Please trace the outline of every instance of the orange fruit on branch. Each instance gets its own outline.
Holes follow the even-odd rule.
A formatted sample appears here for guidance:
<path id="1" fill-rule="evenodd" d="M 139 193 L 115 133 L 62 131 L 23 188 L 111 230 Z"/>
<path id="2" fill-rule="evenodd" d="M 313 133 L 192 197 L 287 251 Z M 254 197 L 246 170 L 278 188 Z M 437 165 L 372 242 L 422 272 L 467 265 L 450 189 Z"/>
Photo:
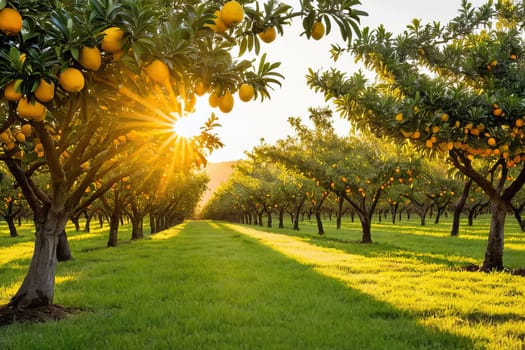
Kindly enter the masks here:
<path id="1" fill-rule="evenodd" d="M 228 26 L 221 20 L 221 11 L 217 10 L 214 14 L 214 24 L 205 24 L 205 27 L 207 27 L 211 29 L 216 33 L 222 34 L 228 30 Z"/>
<path id="2" fill-rule="evenodd" d="M 21 127 L 21 132 L 27 137 L 31 135 L 32 133 L 32 126 L 29 124 L 23 124 Z"/>
<path id="3" fill-rule="evenodd" d="M 59 76 L 59 82 L 61 87 L 67 92 L 71 93 L 75 93 L 79 92 L 84 88 L 85 84 L 85 79 L 81 71 L 73 67 L 69 67 L 64 70 Z"/>
<path id="4" fill-rule="evenodd" d="M 247 83 L 244 83 L 240 86 L 239 91 L 239 97 L 243 102 L 247 102 L 253 99 L 255 93 L 252 85 Z"/>
<path id="5" fill-rule="evenodd" d="M 123 36 L 124 32 L 118 27 L 110 27 L 101 32 L 104 36 L 101 43 L 101 46 L 103 50 L 110 53 L 114 53 L 121 50 L 122 46 L 121 40 Z"/>
<path id="6" fill-rule="evenodd" d="M 14 9 L 10 8 L 3 8 L 0 12 L 0 30 L 8 35 L 14 35 L 18 34 L 21 30 L 23 25 L 23 21 L 22 17 L 18 11 Z"/>
<path id="7" fill-rule="evenodd" d="M 266 43 L 270 43 L 274 41 L 276 37 L 277 33 L 277 32 L 274 26 L 266 28 L 263 32 L 258 33 L 259 38 L 264 42 Z"/>
<path id="8" fill-rule="evenodd" d="M 239 2 L 233 0 L 225 3 L 221 9 L 221 15 L 220 17 L 222 21 L 227 26 L 233 26 L 239 24 L 243 20 L 244 14 L 244 10 L 242 6 Z"/>
<path id="9" fill-rule="evenodd" d="M 19 84 L 21 83 L 21 80 L 16 80 L 7 84 L 4 90 L 4 95 L 7 100 L 12 101 L 17 101 L 21 99 L 22 97 L 22 93 L 17 89 Z"/>
<path id="10" fill-rule="evenodd" d="M 100 68 L 102 59 L 101 60 L 101 55 L 100 50 L 96 47 L 89 47 L 85 46 L 81 48 L 79 59 L 79 63 L 87 70 L 96 71 Z"/>
<path id="11" fill-rule="evenodd" d="M 159 84 L 164 84 L 169 80 L 170 74 L 168 66 L 163 62 L 158 59 L 154 59 L 149 65 L 145 67 L 145 71 L 149 78 L 155 82 Z"/>
<path id="12" fill-rule="evenodd" d="M 195 85 L 194 91 L 198 96 L 202 96 L 203 95 L 208 91 L 209 87 L 202 81 L 198 81 Z"/>
<path id="13" fill-rule="evenodd" d="M 324 36 L 325 32 L 325 28 L 323 23 L 319 21 L 315 21 L 313 25 L 311 31 L 311 35 L 313 39 L 318 40 L 319 40 Z"/>
<path id="14" fill-rule="evenodd" d="M 46 111 L 46 107 L 38 101 L 34 101 L 30 102 L 26 97 L 22 97 L 18 103 L 17 110 L 18 114 L 22 117 L 28 119 L 36 121 L 42 121 L 45 119 Z"/>
<path id="15" fill-rule="evenodd" d="M 50 83 L 45 80 L 41 78 L 38 86 L 34 93 L 35 98 L 44 103 L 47 102 L 51 101 L 54 97 L 55 89 L 54 83 L 52 82 Z"/>
<path id="16" fill-rule="evenodd" d="M 214 90 L 209 96 L 208 102 L 211 107 L 214 108 L 218 107 L 219 99 L 219 98 L 216 92 Z"/>
<path id="17" fill-rule="evenodd" d="M 233 97 L 230 91 L 226 90 L 226 91 L 223 95 L 218 98 L 218 106 L 220 110 L 224 113 L 228 113 L 233 109 L 234 101 Z"/>

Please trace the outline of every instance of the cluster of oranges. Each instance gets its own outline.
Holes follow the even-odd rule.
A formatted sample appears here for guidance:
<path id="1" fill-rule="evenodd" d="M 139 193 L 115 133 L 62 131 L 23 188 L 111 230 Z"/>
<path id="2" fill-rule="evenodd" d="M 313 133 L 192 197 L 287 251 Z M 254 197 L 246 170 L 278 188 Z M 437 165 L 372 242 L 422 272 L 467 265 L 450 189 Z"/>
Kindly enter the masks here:
<path id="1" fill-rule="evenodd" d="M 229 28 L 234 26 L 238 24 L 243 21 L 244 15 L 244 8 L 238 1 L 232 0 L 225 3 L 220 10 L 215 11 L 214 16 L 214 24 L 207 24 L 206 26 L 213 30 L 216 33 L 222 33 L 226 32 Z"/>

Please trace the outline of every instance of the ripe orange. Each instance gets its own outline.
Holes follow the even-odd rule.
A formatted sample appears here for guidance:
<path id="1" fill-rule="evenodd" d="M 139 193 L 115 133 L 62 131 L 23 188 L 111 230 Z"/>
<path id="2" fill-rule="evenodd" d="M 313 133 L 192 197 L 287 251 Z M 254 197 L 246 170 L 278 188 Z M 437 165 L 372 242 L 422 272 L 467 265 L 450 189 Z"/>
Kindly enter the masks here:
<path id="1" fill-rule="evenodd" d="M 220 110 L 224 113 L 228 113 L 233 109 L 234 101 L 233 97 L 230 91 L 226 90 L 226 91 L 223 95 L 218 98 L 218 105 Z"/>
<path id="2" fill-rule="evenodd" d="M 21 132 L 27 137 L 31 136 L 32 132 L 32 126 L 29 124 L 23 124 L 21 127 Z"/>
<path id="3" fill-rule="evenodd" d="M 246 102 L 247 102 L 253 99 L 255 93 L 252 85 L 247 83 L 244 83 L 240 86 L 239 91 L 239 97 L 241 101 Z"/>
<path id="4" fill-rule="evenodd" d="M 21 30 L 23 25 L 23 21 L 22 17 L 17 10 L 10 8 L 3 8 L 0 12 L 0 30 L 8 35 L 14 35 L 18 34 Z"/>
<path id="5" fill-rule="evenodd" d="M 17 89 L 17 85 L 21 84 L 21 80 L 16 80 L 7 84 L 4 91 L 4 95 L 7 100 L 12 101 L 17 101 L 21 99 L 22 98 L 22 94 Z"/>
<path id="6" fill-rule="evenodd" d="M 101 60 L 101 55 L 100 50 L 96 47 L 89 47 L 85 46 L 81 48 L 79 59 L 79 63 L 86 69 L 92 71 L 96 71 L 100 68 L 102 59 Z"/>
<path id="7" fill-rule="evenodd" d="M 46 107 L 38 101 L 29 102 L 26 97 L 22 97 L 18 103 L 17 110 L 18 114 L 22 117 L 32 120 L 37 121 L 42 121 L 45 119 L 46 111 Z"/>
<path id="8" fill-rule="evenodd" d="M 244 14 L 244 10 L 241 4 L 234 0 L 232 0 L 225 3 L 221 9 L 221 19 L 223 23 L 227 26 L 233 26 L 239 24 L 243 20 Z"/>
<path id="9" fill-rule="evenodd" d="M 449 115 L 445 113 L 441 114 L 441 121 L 443 122 L 447 122 L 449 119 Z"/>
<path id="10" fill-rule="evenodd" d="M 4 143 L 8 143 L 11 142 L 11 134 L 10 129 L 7 129 L 7 130 L 0 133 L 0 141 Z"/>
<path id="11" fill-rule="evenodd" d="M 19 133 L 15 134 L 15 140 L 20 143 L 21 143 L 25 142 L 26 138 L 26 136 L 21 132 L 17 132 Z"/>
<path id="12" fill-rule="evenodd" d="M 524 123 L 523 120 L 524 119 L 517 119 L 515 122 L 515 126 L 518 127 L 522 127 Z"/>
<path id="13" fill-rule="evenodd" d="M 101 43 L 101 46 L 103 50 L 110 53 L 114 53 L 121 50 L 122 45 L 121 40 L 123 36 L 124 32 L 118 27 L 110 27 L 101 32 L 104 36 Z"/>
<path id="14" fill-rule="evenodd" d="M 517 55 L 515 54 L 511 54 L 510 57 L 511 60 L 516 60 L 517 59 Z"/>
<path id="15" fill-rule="evenodd" d="M 276 37 L 277 33 L 277 32 L 274 26 L 266 28 L 262 33 L 261 31 L 258 35 L 261 40 L 266 43 L 270 43 L 274 41 Z"/>
<path id="16" fill-rule="evenodd" d="M 67 92 L 71 93 L 75 93 L 79 92 L 84 88 L 85 84 L 85 79 L 81 71 L 73 67 L 69 67 L 64 70 L 59 76 L 59 82 L 61 87 Z"/>
<path id="17" fill-rule="evenodd" d="M 202 96 L 203 95 L 207 92 L 209 87 L 202 81 L 198 81 L 195 85 L 194 91 L 198 96 Z"/>
<path id="18" fill-rule="evenodd" d="M 221 11 L 217 10 L 214 14 L 215 16 L 214 20 L 214 24 L 206 24 L 205 26 L 210 28 L 211 29 L 216 33 L 223 33 L 227 31 L 228 30 L 228 26 L 221 20 Z"/>
<path id="19" fill-rule="evenodd" d="M 169 79 L 170 75 L 169 69 L 167 65 L 163 62 L 158 59 L 154 59 L 149 65 L 145 67 L 145 71 L 149 78 L 150 78 L 155 82 L 159 84 L 164 84 Z"/>
<path id="20" fill-rule="evenodd" d="M 491 146 L 495 146 L 496 144 L 496 139 L 492 137 L 490 137 L 487 141 L 488 145 Z"/>
<path id="21" fill-rule="evenodd" d="M 216 92 L 214 90 L 209 96 L 209 101 L 208 99 L 209 105 L 213 108 L 214 108 L 218 107 L 219 103 L 219 98 Z"/>
<path id="22" fill-rule="evenodd" d="M 419 139 L 421 135 L 420 131 L 418 130 L 416 130 L 411 136 L 412 139 Z"/>
<path id="23" fill-rule="evenodd" d="M 325 32 L 325 28 L 322 22 L 316 21 L 313 25 L 311 31 L 311 35 L 313 39 L 318 40 L 319 40 L 324 36 Z"/>
<path id="24" fill-rule="evenodd" d="M 502 116 L 503 112 L 504 111 L 500 108 L 494 108 L 492 114 L 494 115 L 492 116 L 498 117 Z"/>
<path id="25" fill-rule="evenodd" d="M 54 93 L 55 87 L 53 82 L 50 83 L 45 80 L 41 78 L 38 86 L 34 93 L 35 98 L 44 103 L 47 102 L 51 101 L 54 97 Z"/>
<path id="26" fill-rule="evenodd" d="M 403 114 L 401 113 L 399 113 L 395 115 L 395 120 L 398 122 L 402 122 L 403 120 Z"/>

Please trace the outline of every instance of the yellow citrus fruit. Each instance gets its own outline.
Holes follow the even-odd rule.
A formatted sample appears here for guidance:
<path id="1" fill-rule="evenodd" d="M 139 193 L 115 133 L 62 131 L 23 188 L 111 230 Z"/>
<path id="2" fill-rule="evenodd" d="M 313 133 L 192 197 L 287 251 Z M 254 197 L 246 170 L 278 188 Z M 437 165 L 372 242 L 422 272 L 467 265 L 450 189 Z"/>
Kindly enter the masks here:
<path id="1" fill-rule="evenodd" d="M 198 96 L 202 96 L 203 95 L 207 92 L 209 87 L 202 81 L 198 81 L 195 85 L 194 91 Z"/>
<path id="2" fill-rule="evenodd" d="M 420 131 L 418 130 L 416 130 L 410 137 L 413 139 L 419 139 L 421 135 Z"/>
<path id="3" fill-rule="evenodd" d="M 163 62 L 157 59 L 156 59 L 149 64 L 149 65 L 145 67 L 145 71 L 149 78 L 155 82 L 161 84 L 165 83 L 169 79 L 170 75 L 169 69 L 167 65 Z"/>
<path id="4" fill-rule="evenodd" d="M 216 108 L 218 106 L 219 98 L 216 92 L 212 92 L 209 96 L 209 101 L 208 99 L 209 104 L 212 108 Z"/>
<path id="5" fill-rule="evenodd" d="M 221 19 L 221 11 L 217 10 L 214 14 L 214 24 L 206 24 L 205 26 L 210 28 L 211 29 L 216 33 L 223 33 L 227 31 L 228 27 Z"/>
<path id="6" fill-rule="evenodd" d="M 447 122 L 449 119 L 449 115 L 445 113 L 441 114 L 441 121 L 443 122 Z"/>
<path id="7" fill-rule="evenodd" d="M 398 122 L 402 122 L 403 120 L 403 115 L 402 113 L 398 113 L 397 115 L 396 113 L 395 120 Z"/>
<path id="8" fill-rule="evenodd" d="M 0 141 L 4 143 L 9 143 L 11 140 L 11 133 L 9 129 L 6 130 L 1 133 L 0 134 Z"/>
<path id="9" fill-rule="evenodd" d="M 101 60 L 101 55 L 100 50 L 96 47 L 89 47 L 85 46 L 81 48 L 79 59 L 79 63 L 86 69 L 92 71 L 96 71 L 100 68 L 102 59 Z"/>
<path id="10" fill-rule="evenodd" d="M 16 35 L 21 31 L 23 23 L 22 17 L 17 10 L 10 8 L 3 8 L 0 12 L 0 30 L 8 35 Z"/>
<path id="11" fill-rule="evenodd" d="M 247 102 L 253 99 L 255 92 L 254 93 L 254 88 L 251 84 L 245 83 L 244 83 L 240 86 L 239 91 L 239 97 L 241 101 L 246 102 Z"/>
<path id="12" fill-rule="evenodd" d="M 15 140 L 20 143 L 25 142 L 26 138 L 26 136 L 21 132 L 20 132 L 15 135 Z"/>
<path id="13" fill-rule="evenodd" d="M 495 117 L 499 117 L 502 116 L 503 112 L 504 111 L 500 108 L 494 108 L 493 110 L 493 114 Z"/>
<path id="14" fill-rule="evenodd" d="M 517 59 L 517 55 L 515 54 L 511 54 L 510 57 L 511 60 L 516 60 Z"/>
<path id="15" fill-rule="evenodd" d="M 492 146 L 496 145 L 496 139 L 492 137 L 490 137 L 487 141 L 488 145 Z"/>
<path id="16" fill-rule="evenodd" d="M 38 101 L 34 101 L 32 102 L 28 101 L 26 97 L 22 97 L 18 103 L 17 110 L 18 114 L 22 117 L 32 120 L 37 121 L 43 121 L 45 117 L 46 111 L 46 107 Z"/>
<path id="17" fill-rule="evenodd" d="M 54 95 L 55 87 L 53 82 L 50 83 L 45 80 L 41 78 L 38 86 L 34 93 L 35 98 L 44 103 L 47 102 L 51 101 L 54 97 Z"/>
<path id="18" fill-rule="evenodd" d="M 32 126 L 29 124 L 23 124 L 21 127 L 21 132 L 27 137 L 31 136 L 32 132 Z"/>
<path id="19" fill-rule="evenodd" d="M 101 43 L 101 46 L 103 50 L 110 53 L 114 53 L 121 50 L 122 45 L 121 40 L 123 36 L 124 32 L 120 28 L 116 27 L 110 27 L 101 32 L 104 36 Z"/>
<path id="20" fill-rule="evenodd" d="M 325 32 L 325 28 L 322 22 L 316 21 L 313 25 L 311 31 L 311 35 L 313 39 L 318 40 L 319 40 L 324 36 Z"/>
<path id="21" fill-rule="evenodd" d="M 16 84 L 20 84 L 21 80 L 16 80 L 7 84 L 4 91 L 4 95 L 7 100 L 12 101 L 17 101 L 21 99 L 22 98 L 22 94 L 16 88 Z"/>
<path id="22" fill-rule="evenodd" d="M 261 31 L 258 35 L 261 40 L 266 43 L 270 43 L 274 41 L 276 37 L 277 33 L 275 27 L 272 27 L 274 26 L 266 28 L 262 33 Z"/>
<path id="23" fill-rule="evenodd" d="M 233 0 L 225 3 L 221 9 L 221 18 L 222 22 L 227 26 L 232 26 L 236 25 L 242 21 L 244 16 L 244 10 L 242 6 L 239 2 Z"/>
<path id="24" fill-rule="evenodd" d="M 226 90 L 226 91 L 223 95 L 218 98 L 218 105 L 220 110 L 224 113 L 229 113 L 233 108 L 234 103 L 234 99 L 230 91 Z"/>
<path id="25" fill-rule="evenodd" d="M 64 70 L 59 76 L 59 82 L 61 87 L 67 92 L 72 93 L 76 93 L 81 91 L 84 87 L 85 83 L 85 79 L 81 71 L 73 67 L 69 67 Z"/>

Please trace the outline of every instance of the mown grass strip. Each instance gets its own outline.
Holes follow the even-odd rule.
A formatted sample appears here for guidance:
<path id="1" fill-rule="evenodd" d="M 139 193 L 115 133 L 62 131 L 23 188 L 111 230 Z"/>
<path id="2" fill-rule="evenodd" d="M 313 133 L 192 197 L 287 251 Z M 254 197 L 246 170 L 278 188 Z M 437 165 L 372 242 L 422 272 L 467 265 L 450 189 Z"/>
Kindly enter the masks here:
<path id="1" fill-rule="evenodd" d="M 326 276 L 342 281 L 345 285 L 399 309 L 418 320 L 419 324 L 451 333 L 470 338 L 476 347 L 492 349 L 523 349 L 525 345 L 525 288 L 523 277 L 513 276 L 506 273 L 493 273 L 489 274 L 465 272 L 459 269 L 457 265 L 471 260 L 447 254 L 447 239 L 436 240 L 432 245 L 433 254 L 421 248 L 426 246 L 432 235 L 424 236 L 418 241 L 417 237 L 412 237 L 409 244 L 404 245 L 402 239 L 377 235 L 381 243 L 373 245 L 363 245 L 355 242 L 326 238 L 321 239 L 309 233 L 297 233 L 285 230 L 285 234 L 276 231 L 229 224 L 227 227 L 254 239 Z"/>
<path id="2" fill-rule="evenodd" d="M 205 222 L 190 222 L 182 229 L 167 232 L 167 239 L 137 242 L 110 249 L 92 249 L 98 243 L 102 248 L 106 238 L 79 240 L 74 253 L 76 260 L 60 265 L 56 300 L 59 304 L 84 308 L 84 312 L 59 322 L 28 325 L 15 325 L 0 329 L 0 348 L 7 349 L 207 349 L 421 349 L 429 348 L 472 349 L 476 345 L 471 339 L 419 324 L 416 318 L 392 305 L 344 284 L 261 244 L 258 240 L 224 226 Z M 90 249 L 85 251 L 81 244 L 86 244 Z"/>

